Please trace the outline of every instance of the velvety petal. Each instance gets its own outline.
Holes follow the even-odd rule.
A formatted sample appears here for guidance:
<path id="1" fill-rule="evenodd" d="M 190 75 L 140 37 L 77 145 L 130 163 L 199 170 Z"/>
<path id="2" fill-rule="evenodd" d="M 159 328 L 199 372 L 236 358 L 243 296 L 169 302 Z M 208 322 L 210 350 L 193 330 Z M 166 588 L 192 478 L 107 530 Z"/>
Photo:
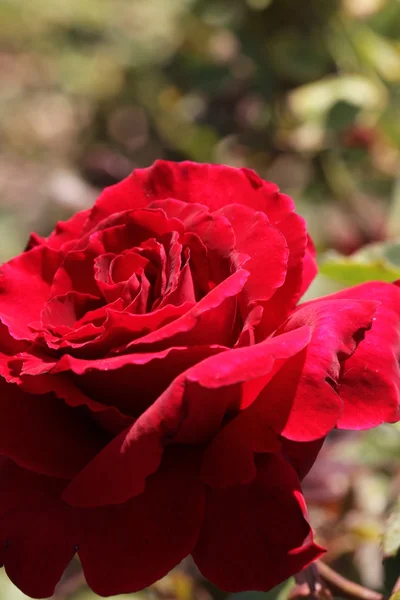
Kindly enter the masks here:
<path id="1" fill-rule="evenodd" d="M 276 430 L 289 439 L 297 441 L 310 441 L 324 437 L 338 422 L 343 410 L 343 404 L 336 390 L 339 383 L 342 362 L 353 354 L 364 335 L 366 330 L 370 328 L 377 308 L 377 302 L 371 301 L 336 299 L 326 299 L 302 305 L 296 310 L 279 331 L 278 335 L 283 332 L 291 331 L 299 326 L 309 325 L 312 329 L 312 338 L 305 355 L 295 357 L 280 371 L 263 392 L 265 399 L 260 397 L 260 411 L 263 407 L 273 414 Z"/>
<path id="2" fill-rule="evenodd" d="M 49 296 L 53 277 L 62 260 L 62 253 L 44 246 L 37 246 L 2 265 L 0 269 L 0 320 L 8 329 L 14 339 L 32 339 L 32 334 L 28 324 L 39 320 L 42 309 Z"/>
<path id="3" fill-rule="evenodd" d="M 0 472 L 0 548 L 6 546 L 3 558 L 7 574 L 22 591 L 34 597 L 47 597 L 51 595 L 64 569 L 77 550 L 87 581 L 97 594 L 105 596 L 138 591 L 158 580 L 190 553 L 197 540 L 204 512 L 204 489 L 196 475 L 198 460 L 195 452 L 189 450 L 185 453 L 171 451 L 167 453 L 158 472 L 149 478 L 143 494 L 120 506 L 86 510 L 70 508 L 60 500 L 63 484 L 60 480 L 36 475 L 20 469 L 11 463 L 4 465 Z"/>
<path id="4" fill-rule="evenodd" d="M 217 251 L 222 255 L 228 257 L 232 251 L 235 245 L 235 235 L 229 219 L 225 218 L 223 214 L 213 213 L 209 212 L 208 207 L 201 204 L 182 202 L 182 201 L 169 198 L 152 202 L 148 208 L 161 208 L 170 217 L 178 218 L 183 224 L 186 231 L 196 233 L 208 249 Z"/>
<path id="5" fill-rule="evenodd" d="M 165 455 L 159 471 L 148 479 L 144 493 L 121 506 L 115 507 L 106 507 L 95 510 L 91 509 L 90 529 L 83 533 L 82 540 L 78 538 L 79 554 L 87 581 L 92 589 L 99 595 L 106 595 L 134 592 L 145 588 L 165 575 L 192 551 L 197 541 L 204 515 L 205 491 L 197 475 L 198 463 L 196 452 L 188 448 L 184 452 L 172 450 Z M 82 510 L 83 516 L 88 511 Z"/>
<path id="6" fill-rule="evenodd" d="M 91 396 L 85 393 L 74 381 L 70 373 L 65 373 L 49 374 L 51 370 L 51 362 L 46 365 L 37 361 L 30 360 L 24 367 L 18 377 L 15 377 L 14 382 L 24 391 L 30 394 L 41 395 L 52 393 L 59 399 L 71 407 L 85 407 L 90 414 L 91 419 L 100 425 L 102 429 L 114 435 L 116 435 L 131 425 L 133 421 L 133 417 L 122 413 L 115 405 L 108 406 L 96 400 Z M 107 444 L 108 438 L 103 440 L 103 445 Z"/>
<path id="7" fill-rule="evenodd" d="M 157 469 L 165 446 L 170 443 L 199 444 L 209 441 L 219 430 L 226 416 L 251 402 L 258 394 L 260 389 L 273 374 L 276 363 L 301 350 L 309 342 L 310 332 L 307 327 L 278 338 L 272 339 L 252 347 L 223 352 L 200 362 L 175 379 L 169 387 L 130 428 L 120 434 L 72 481 L 66 490 L 64 498 L 73 505 L 86 506 L 121 503 L 143 491 L 146 477 Z M 249 385 L 250 380 L 256 380 L 256 386 Z M 109 485 L 104 486 L 105 477 Z"/>
<path id="8" fill-rule="evenodd" d="M 240 169 L 247 177 L 257 195 L 258 205 L 258 210 L 264 210 L 272 224 L 277 226 L 285 219 L 286 215 L 294 211 L 295 207 L 293 200 L 287 195 L 280 192 L 278 186 L 272 182 L 263 180 L 255 171 L 247 168 Z M 257 207 L 250 205 L 254 208 Z"/>
<path id="9" fill-rule="evenodd" d="M 66 355 L 51 367 L 49 373 L 72 377 L 75 385 L 91 399 L 100 403 L 104 406 L 116 407 L 125 414 L 138 417 L 155 401 L 179 374 L 206 358 L 227 350 L 224 346 L 215 346 L 173 347 L 157 353 L 137 353 L 95 360 L 89 360 L 79 359 Z"/>
<path id="10" fill-rule="evenodd" d="M 170 332 L 170 326 L 179 321 L 196 306 L 191 302 L 185 302 L 178 306 L 170 304 L 152 312 L 141 314 L 135 314 L 107 309 L 107 318 L 103 326 L 98 329 L 98 335 L 94 340 L 70 345 L 76 349 L 82 347 L 82 357 L 101 356 L 109 352 L 117 353 L 128 351 L 131 347 L 136 346 L 143 340 L 145 345 L 150 336 L 158 337 L 156 333 L 160 331 L 159 336 L 162 340 L 165 329 Z M 171 343 L 165 344 L 164 348 L 175 344 Z M 156 351 L 155 344 L 151 349 Z M 146 345 L 150 346 L 151 342 Z"/>
<path id="11" fill-rule="evenodd" d="M 261 212 L 257 212 L 242 205 L 230 204 L 221 209 L 217 214 L 224 215 L 230 222 L 236 237 L 235 252 L 247 254 L 249 258 L 244 265 L 250 274 L 243 291 L 247 305 L 252 306 L 256 303 L 268 300 L 272 295 L 285 281 L 289 253 L 286 240 L 282 234 L 270 224 L 265 214 Z M 264 275 L 267 264 L 268 276 Z"/>
<path id="12" fill-rule="evenodd" d="M 56 331 L 59 327 L 68 329 L 73 328 L 76 323 L 90 311 L 94 311 L 101 306 L 101 304 L 98 297 L 76 292 L 69 292 L 66 294 L 53 297 L 50 301 L 46 302 L 41 313 L 41 319 L 43 326 L 50 327 Z"/>
<path id="13" fill-rule="evenodd" d="M 24 392 L 17 386 L 0 379 L 0 453 L 12 459 L 20 465 L 39 473 L 61 477 L 70 478 L 83 468 L 97 453 L 107 441 L 107 437 L 81 412 L 66 405 L 51 394 L 36 396 Z"/>
<path id="14" fill-rule="evenodd" d="M 160 309 L 168 304 L 172 304 L 178 306 L 186 302 L 190 302 L 195 304 L 196 300 L 194 283 L 189 263 L 186 263 L 180 272 L 176 283 L 167 294 L 165 294 L 161 302 L 158 306 Z"/>
<path id="15" fill-rule="evenodd" d="M 150 238 L 158 237 L 176 230 L 182 232 L 183 226 L 175 219 L 168 219 L 164 212 L 158 208 L 151 210 L 144 210 L 128 211 L 124 213 L 113 213 L 111 217 L 100 224 L 98 229 L 86 236 L 82 236 L 75 248 L 68 252 L 54 279 L 52 289 L 52 295 L 59 295 L 72 290 L 85 293 L 96 294 L 97 287 L 95 281 L 94 261 L 98 256 L 111 253 L 118 254 L 140 245 Z"/>
<path id="16" fill-rule="evenodd" d="M 52 282 L 51 292 L 51 296 L 58 296 L 72 291 L 89 294 L 94 296 L 99 295 L 99 290 L 96 284 L 95 277 L 95 259 L 100 255 L 107 254 L 102 238 L 100 234 L 94 234 L 88 241 L 84 248 L 74 249 L 68 252 L 56 273 Z"/>
<path id="17" fill-rule="evenodd" d="M 317 273 L 317 268 L 315 260 L 310 258 L 308 250 L 308 238 L 304 219 L 295 213 L 290 213 L 278 223 L 279 230 L 283 234 L 289 249 L 286 278 L 281 286 L 277 289 L 265 308 L 262 321 L 258 329 L 259 339 L 263 339 L 283 323 Z"/>
<path id="18" fill-rule="evenodd" d="M 272 223 L 278 222 L 284 214 L 293 211 L 293 201 L 286 195 L 280 194 L 276 185 L 262 180 L 255 172 L 248 169 L 236 169 L 222 165 L 200 164 L 188 161 L 176 163 L 159 160 L 151 167 L 144 169 L 136 169 L 130 176 L 114 186 L 105 189 L 96 202 L 86 226 L 87 231 L 112 213 L 146 206 L 148 203 L 161 199 L 173 198 L 184 202 L 202 204 L 208 206 L 211 212 L 231 203 L 242 203 L 256 210 L 264 211 L 270 217 Z"/>
<path id="19" fill-rule="evenodd" d="M 305 506 L 296 474 L 289 464 L 279 455 L 266 455 L 258 458 L 257 475 L 251 483 L 222 489 L 209 488 L 208 492 L 205 518 L 199 541 L 192 554 L 202 574 L 222 590 L 233 592 L 248 590 L 268 590 L 301 570 L 321 555 L 323 550 L 313 542 L 310 528 L 306 518 Z"/>
<path id="20" fill-rule="evenodd" d="M 26 594 L 34 598 L 46 598 L 52 596 L 55 587 L 76 551 L 72 522 L 68 513 L 58 499 L 66 481 L 37 474 L 19 467 L 10 460 L 1 462 L 0 456 L 0 565 L 3 563 L 8 576 L 14 584 Z"/>
<path id="21" fill-rule="evenodd" d="M 297 442 L 281 437 L 281 450 L 284 457 L 291 465 L 295 470 L 300 480 L 303 480 L 315 462 L 326 438 L 322 438 L 309 442 Z"/>
<path id="22" fill-rule="evenodd" d="M 394 285 L 378 282 L 371 282 L 344 290 L 327 298 L 344 300 L 349 299 L 372 300 L 380 302 L 372 321 L 372 326 L 365 334 L 364 338 L 359 344 L 355 353 L 345 361 L 338 386 L 338 393 L 343 402 L 343 413 L 337 425 L 345 429 L 364 429 L 374 427 L 385 422 L 397 422 L 400 418 L 400 372 L 399 368 L 400 348 L 400 288 Z"/>
<path id="23" fill-rule="evenodd" d="M 318 268 L 316 258 L 316 250 L 313 242 L 310 236 L 311 235 L 307 235 L 307 243 L 306 250 L 303 262 L 303 271 L 302 284 L 300 290 L 300 299 L 306 291 L 318 272 Z"/>
<path id="24" fill-rule="evenodd" d="M 90 209 L 78 212 L 75 214 L 68 220 L 64 222 L 58 222 L 55 229 L 49 237 L 45 240 L 47 245 L 52 248 L 58 249 L 62 247 L 66 244 L 73 245 L 73 243 L 81 237 L 83 228 L 91 212 Z"/>
<path id="25" fill-rule="evenodd" d="M 201 475 L 203 481 L 210 486 L 220 488 L 250 483 L 257 474 L 255 462 L 255 453 L 280 453 L 281 447 L 278 436 L 264 421 L 253 417 L 252 411 L 245 410 L 219 432 L 206 450 L 202 464 Z"/>
<path id="26" fill-rule="evenodd" d="M 238 294 L 242 291 L 249 274 L 246 270 L 240 269 L 234 273 L 213 289 L 203 298 L 182 316 L 169 324 L 135 340 L 126 346 L 126 351 L 138 351 L 151 349 L 153 351 L 160 350 L 170 346 L 203 345 L 214 343 L 222 345 L 233 345 L 234 341 L 232 337 L 235 330 L 237 299 Z M 167 305 L 163 310 L 168 308 L 172 309 L 174 305 Z"/>

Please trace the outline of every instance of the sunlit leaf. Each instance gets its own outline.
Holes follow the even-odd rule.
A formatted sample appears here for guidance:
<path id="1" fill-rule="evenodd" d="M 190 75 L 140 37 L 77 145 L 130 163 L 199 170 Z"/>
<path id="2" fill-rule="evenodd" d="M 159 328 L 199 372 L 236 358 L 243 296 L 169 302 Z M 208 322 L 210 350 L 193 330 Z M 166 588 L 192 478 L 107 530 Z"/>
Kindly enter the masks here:
<path id="1" fill-rule="evenodd" d="M 335 253 L 329 253 L 321 264 L 320 273 L 329 277 L 345 285 L 354 285 L 373 280 L 377 280 L 385 282 L 392 282 L 400 278 L 400 242 L 393 242 L 389 243 L 379 243 L 366 246 L 354 254 L 350 257 L 344 257 Z"/>

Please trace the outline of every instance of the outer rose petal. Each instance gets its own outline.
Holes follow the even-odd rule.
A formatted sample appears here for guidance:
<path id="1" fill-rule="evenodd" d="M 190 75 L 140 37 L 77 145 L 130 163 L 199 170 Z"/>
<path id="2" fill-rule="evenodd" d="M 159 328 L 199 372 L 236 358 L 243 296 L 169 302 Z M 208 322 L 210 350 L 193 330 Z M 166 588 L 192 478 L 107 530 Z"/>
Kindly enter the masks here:
<path id="1" fill-rule="evenodd" d="M 44 241 L 49 247 L 57 249 L 62 247 L 64 244 L 73 242 L 78 239 L 79 239 L 82 233 L 82 229 L 90 214 L 90 209 L 76 213 L 68 220 L 64 222 L 58 222 L 55 229 L 50 236 L 46 239 Z"/>
<path id="2" fill-rule="evenodd" d="M 43 307 L 49 296 L 52 280 L 57 269 L 61 263 L 62 257 L 61 253 L 44 246 L 38 246 L 24 253 L 23 253 L 1 266 L 0 271 L 0 320 L 7 326 L 10 333 L 15 339 L 32 339 L 32 332 L 28 326 L 31 322 L 38 321 Z"/>
<path id="3" fill-rule="evenodd" d="M 281 366 L 282 360 L 297 353 L 308 343 L 310 335 L 309 328 L 305 327 L 280 338 L 273 338 L 255 346 L 227 351 L 205 359 L 175 379 L 169 387 L 130 428 L 121 433 L 74 478 L 64 492 L 64 500 L 76 506 L 93 506 L 121 503 L 143 491 L 146 478 L 158 468 L 165 446 L 171 442 L 186 444 L 201 444 L 210 440 L 220 429 L 225 416 L 252 401 L 274 372 L 274 367 Z"/>
<path id="4" fill-rule="evenodd" d="M 342 412 L 342 402 L 335 389 L 339 382 L 342 361 L 352 355 L 365 332 L 371 325 L 377 306 L 377 302 L 345 299 L 328 299 L 330 298 L 300 306 L 280 329 L 278 333 L 292 330 L 299 326 L 309 325 L 313 331 L 312 338 L 302 362 L 296 357 L 278 374 L 264 392 L 265 397 L 258 400 L 260 409 L 270 415 L 270 422 L 283 436 L 293 440 L 307 442 L 323 437 L 337 424 Z M 288 403 L 290 396 L 292 400 Z"/>
<path id="5" fill-rule="evenodd" d="M 281 437 L 281 442 L 282 454 L 289 462 L 295 470 L 301 482 L 302 481 L 313 465 L 316 460 L 326 438 L 322 438 L 309 442 L 295 442 Z"/>
<path id="6" fill-rule="evenodd" d="M 227 217 L 232 225 L 236 237 L 235 252 L 250 256 L 244 265 L 250 274 L 243 291 L 247 306 L 268 300 L 272 295 L 285 281 L 289 252 L 285 238 L 276 228 L 272 227 L 264 213 L 255 211 L 239 204 L 232 204 L 224 207 L 217 213 Z M 265 276 L 266 260 L 268 261 L 268 274 Z"/>
<path id="7" fill-rule="evenodd" d="M 160 396 L 176 377 L 186 370 L 205 358 L 227 350 L 224 346 L 214 346 L 172 347 L 157 353 L 140 353 L 123 355 L 96 360 L 83 360 L 64 355 L 52 369 L 52 373 L 64 373 L 64 377 L 72 374 L 75 384 L 91 398 L 105 406 L 116 407 L 126 415 L 139 416 Z"/>
<path id="8" fill-rule="evenodd" d="M 113 213 L 143 207 L 156 200 L 172 198 L 186 202 L 207 205 L 212 212 L 228 204 L 239 202 L 253 209 L 265 212 L 275 224 L 286 214 L 294 209 L 293 201 L 287 196 L 280 194 L 276 185 L 262 180 L 255 172 L 248 169 L 237 169 L 221 165 L 199 164 L 188 161 L 176 163 L 159 160 L 151 167 L 144 169 L 137 169 L 127 178 L 118 184 L 105 189 L 95 204 L 85 230 L 90 230 L 101 220 Z"/>
<path id="9" fill-rule="evenodd" d="M 397 422 L 400 418 L 400 371 L 399 367 L 400 349 L 400 288 L 394 285 L 377 282 L 371 282 L 347 289 L 326 298 L 329 299 L 350 299 L 373 300 L 381 302 L 372 320 L 372 326 L 358 346 L 354 354 L 345 361 L 338 390 L 344 406 L 342 415 L 337 425 L 344 429 L 367 429 L 385 422 Z M 324 302 L 325 297 L 314 302 Z"/>
<path id="10" fill-rule="evenodd" d="M 267 590 L 299 571 L 323 554 L 323 549 L 313 543 L 310 528 L 306 519 L 305 506 L 296 474 L 289 464 L 279 455 L 263 455 L 259 460 L 257 476 L 250 484 L 220 489 L 209 488 L 205 519 L 198 543 L 192 554 L 203 575 L 209 579 L 221 589 L 232 592 L 247 590 Z"/>
<path id="11" fill-rule="evenodd" d="M 289 255 L 286 278 L 282 286 L 277 289 L 265 308 L 262 321 L 259 330 L 259 338 L 262 339 L 276 329 L 287 317 L 309 285 L 317 273 L 317 267 L 315 259 L 311 254 L 308 247 L 309 243 L 304 219 L 295 213 L 290 213 L 284 217 L 277 226 L 284 236 L 289 248 Z"/>
<path id="12" fill-rule="evenodd" d="M 63 481 L 36 475 L 19 468 L 10 461 L 0 466 L 0 548 L 4 548 L 3 559 L 8 576 L 24 593 L 38 598 L 51 596 L 61 575 L 74 553 L 78 551 L 87 581 L 96 593 L 104 596 L 138 591 L 159 579 L 191 552 L 197 540 L 204 513 L 204 488 L 196 475 L 198 459 L 194 450 L 184 452 L 169 452 L 157 473 L 148 480 L 145 493 L 120 506 L 88 510 L 70 508 L 60 500 Z"/>
<path id="13" fill-rule="evenodd" d="M 0 453 L 12 459 L 20 465 L 39 473 L 68 478 L 72 477 L 84 467 L 86 463 L 92 459 L 107 441 L 107 437 L 82 413 L 67 406 L 53 395 L 33 396 L 22 391 L 16 385 L 6 382 L 0 377 Z"/>

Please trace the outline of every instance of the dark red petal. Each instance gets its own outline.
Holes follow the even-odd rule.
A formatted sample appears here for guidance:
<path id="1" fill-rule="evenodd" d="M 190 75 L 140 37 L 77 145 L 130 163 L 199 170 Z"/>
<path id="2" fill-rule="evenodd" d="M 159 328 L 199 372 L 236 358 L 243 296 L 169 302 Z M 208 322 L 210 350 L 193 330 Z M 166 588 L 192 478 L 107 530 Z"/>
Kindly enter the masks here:
<path id="1" fill-rule="evenodd" d="M 297 442 L 281 437 L 282 454 L 289 462 L 295 470 L 300 480 L 303 480 L 313 465 L 316 460 L 326 438 L 323 438 L 309 442 Z"/>
<path id="2" fill-rule="evenodd" d="M 76 551 L 70 515 L 58 499 L 65 481 L 36 474 L 19 467 L 10 460 L 1 462 L 0 456 L 0 548 L 3 552 L 1 558 L 10 580 L 26 594 L 34 598 L 44 598 L 52 596 L 55 587 Z"/>
<path id="3" fill-rule="evenodd" d="M 78 540 L 79 554 L 87 581 L 92 589 L 98 594 L 104 596 L 138 591 L 150 585 L 165 575 L 193 550 L 198 538 L 204 515 L 205 491 L 197 475 L 198 460 L 195 452 L 188 448 L 178 449 L 167 452 L 158 472 L 147 480 L 146 488 L 143 494 L 118 507 L 108 507 L 91 510 L 90 526 Z M 83 510 L 80 514 L 84 515 L 88 512 Z"/>
<path id="4" fill-rule="evenodd" d="M 276 427 L 286 438 L 298 441 L 310 441 L 324 437 L 337 423 L 342 413 L 342 402 L 336 390 L 339 383 L 342 361 L 349 358 L 356 349 L 366 330 L 370 327 L 377 308 L 377 302 L 371 301 L 340 299 L 321 299 L 299 307 L 277 333 L 290 331 L 299 326 L 309 325 L 313 332 L 311 341 L 304 356 L 292 358 L 286 369 L 280 371 L 265 391 L 265 410 L 275 412 Z"/>
<path id="5" fill-rule="evenodd" d="M 163 333 L 170 331 L 175 323 L 179 323 L 196 306 L 191 302 L 185 302 L 178 306 L 170 304 L 152 312 L 141 314 L 134 314 L 127 312 L 112 310 L 107 310 L 107 318 L 102 328 L 98 332 L 98 336 L 92 341 L 84 342 L 73 347 L 77 348 L 82 347 L 82 357 L 101 356 L 111 351 L 115 353 L 128 351 L 131 347 L 139 350 L 140 343 L 144 340 L 143 346 L 148 348 L 151 343 L 145 344 L 151 336 L 163 338 Z M 172 345 L 179 345 L 172 342 L 162 346 L 166 348 Z"/>
<path id="6" fill-rule="evenodd" d="M 91 295 L 72 291 L 62 295 L 53 297 L 52 299 L 45 303 L 41 315 L 41 320 L 44 327 L 48 327 L 57 332 L 58 328 L 74 328 L 77 322 L 89 312 L 93 311 L 101 306 L 99 298 Z"/>
<path id="7" fill-rule="evenodd" d="M 53 367 L 49 366 L 52 373 L 60 373 L 60 375 L 52 375 L 53 378 L 64 377 L 67 382 L 70 378 L 70 387 L 79 386 L 79 390 L 87 395 L 93 403 L 100 403 L 104 406 L 116 407 L 126 415 L 139 416 L 161 395 L 174 379 L 184 371 L 207 357 L 223 352 L 228 348 L 214 345 L 213 346 L 173 347 L 157 353 L 140 353 L 124 355 L 95 360 L 89 360 L 79 359 L 66 355 Z"/>
<path id="8" fill-rule="evenodd" d="M 260 339 L 274 331 L 287 317 L 309 285 L 317 272 L 317 267 L 314 259 L 310 259 L 309 253 L 307 249 L 308 239 L 305 220 L 295 213 L 290 213 L 279 222 L 279 230 L 284 236 L 289 249 L 286 278 L 282 286 L 277 289 L 265 308 L 262 321 L 258 331 Z"/>
<path id="9" fill-rule="evenodd" d="M 178 306 L 186 302 L 190 302 L 195 304 L 196 300 L 194 285 L 191 269 L 189 263 L 186 263 L 180 272 L 175 285 L 171 289 L 163 298 L 161 302 L 158 306 L 159 309 L 168 304 L 172 304 Z"/>
<path id="10" fill-rule="evenodd" d="M 37 362 L 37 374 L 33 375 L 28 375 L 22 373 L 16 382 L 20 386 L 22 390 L 32 394 L 39 395 L 53 393 L 61 400 L 71 407 L 87 407 L 91 414 L 92 419 L 102 427 L 102 429 L 114 435 L 118 434 L 132 424 L 133 418 L 124 414 L 115 406 L 109 406 L 102 404 L 83 392 L 74 382 L 69 373 L 65 374 L 63 373 L 52 375 L 45 373 L 45 368 L 50 369 L 50 365 L 44 366 Z M 35 367 L 33 360 L 30 365 L 31 372 L 34 372 Z M 107 443 L 108 439 L 105 439 L 103 445 Z"/>
<path id="11" fill-rule="evenodd" d="M 214 288 L 203 298 L 181 317 L 149 334 L 135 340 L 126 346 L 127 351 L 138 351 L 147 350 L 156 351 L 172 346 L 219 344 L 228 346 L 234 343 L 233 335 L 235 327 L 237 298 L 244 286 L 249 274 L 246 270 L 241 268 Z M 164 310 L 168 308 L 173 309 L 173 305 L 167 305 Z"/>
<path id="12" fill-rule="evenodd" d="M 246 175 L 257 195 L 258 202 L 260 205 L 258 210 L 264 210 L 268 216 L 270 221 L 273 225 L 279 225 L 286 216 L 287 214 L 291 213 L 296 209 L 293 200 L 287 195 L 280 192 L 278 186 L 272 182 L 263 180 L 256 172 L 250 169 L 244 168 L 240 170 Z"/>
<path id="13" fill-rule="evenodd" d="M 266 591 L 301 570 L 321 555 L 323 550 L 313 542 L 310 528 L 306 518 L 305 506 L 298 480 L 294 471 L 284 459 L 278 455 L 260 456 L 256 478 L 250 484 L 221 489 L 209 488 L 208 494 L 205 519 L 198 543 L 192 554 L 203 575 L 221 589 L 231 592 L 250 590 Z"/>
<path id="14" fill-rule="evenodd" d="M 278 436 L 263 420 L 255 418 L 250 410 L 245 410 L 219 432 L 205 452 L 202 464 L 201 475 L 203 481 L 210 486 L 220 488 L 250 483 L 257 474 L 255 462 L 255 453 L 280 453 L 281 447 Z"/>
<path id="15" fill-rule="evenodd" d="M 72 244 L 81 237 L 83 227 L 89 216 L 91 211 L 86 209 L 85 211 L 81 211 L 72 216 L 68 221 L 57 223 L 55 230 L 45 241 L 48 246 L 56 249 L 61 248 L 64 244 L 73 242 Z"/>
<path id="16" fill-rule="evenodd" d="M 2 265 L 0 269 L 0 319 L 7 327 L 11 335 L 17 339 L 32 339 L 32 333 L 28 324 L 39 320 L 41 311 L 49 296 L 53 277 L 62 260 L 62 254 L 45 246 L 37 246 Z"/>
<path id="17" fill-rule="evenodd" d="M 360 342 L 355 353 L 345 361 L 338 390 L 344 405 L 343 413 L 337 425 L 344 429 L 364 429 L 376 426 L 385 422 L 397 422 L 400 418 L 400 372 L 399 368 L 400 348 L 400 289 L 394 285 L 378 282 L 371 282 L 347 289 L 328 297 L 334 299 L 350 299 L 373 300 L 380 302 L 372 321 L 372 328 L 366 332 L 364 339 Z"/>
<path id="18" fill-rule="evenodd" d="M 252 347 L 223 352 L 205 359 L 175 379 L 169 387 L 130 428 L 121 433 L 74 478 L 65 491 L 64 498 L 73 505 L 90 506 L 121 503 L 143 491 L 146 477 L 157 469 L 165 446 L 171 442 L 197 444 L 206 442 L 218 432 L 226 414 L 252 402 L 259 392 L 259 386 L 265 385 L 267 378 L 272 376 L 275 363 L 281 359 L 296 353 L 308 343 L 310 331 L 306 327 L 279 338 L 272 339 Z M 103 486 L 106 477 L 109 485 Z M 250 384 L 255 379 L 256 386 Z"/>
<path id="19" fill-rule="evenodd" d="M 268 300 L 276 290 L 284 283 L 287 269 L 289 252 L 284 236 L 270 224 L 265 214 L 261 212 L 257 212 L 242 205 L 232 204 L 224 207 L 217 213 L 225 216 L 231 224 L 236 237 L 235 251 L 250 256 L 244 265 L 250 274 L 243 291 L 247 306 L 251 306 L 256 303 Z"/>
<path id="20" fill-rule="evenodd" d="M 313 242 L 310 236 L 307 234 L 307 245 L 303 263 L 303 272 L 302 285 L 300 291 L 300 298 L 306 291 L 318 272 L 318 268 L 316 258 L 316 250 Z"/>
<path id="21" fill-rule="evenodd" d="M 194 233 L 200 238 L 207 248 L 218 251 L 223 256 L 228 257 L 234 248 L 235 244 L 235 235 L 232 229 L 230 221 L 222 215 L 217 213 L 210 213 L 207 206 L 200 204 L 189 203 L 169 198 L 164 200 L 158 200 L 153 202 L 148 206 L 151 208 L 161 208 L 170 217 L 176 218 L 182 221 L 186 231 Z"/>
<path id="22" fill-rule="evenodd" d="M 116 212 L 143 207 L 156 200 L 172 198 L 185 202 L 206 205 L 211 211 L 215 211 L 228 204 L 241 203 L 254 209 L 266 212 L 273 224 L 281 220 L 284 215 L 293 211 L 293 201 L 287 196 L 280 194 L 276 185 L 262 180 L 255 172 L 248 169 L 237 169 L 221 165 L 199 164 L 188 161 L 177 163 L 159 160 L 151 167 L 144 169 L 137 169 L 127 178 L 118 184 L 106 189 L 97 200 L 86 226 L 87 232 L 103 219 Z"/>
<path id="23" fill-rule="evenodd" d="M 67 406 L 53 395 L 35 396 L 24 392 L 17 386 L 0 379 L 0 453 L 12 459 L 20 465 L 36 472 L 59 477 L 70 478 L 83 468 L 97 453 L 103 446 L 107 439 L 82 413 Z"/>
<path id="24" fill-rule="evenodd" d="M 34 597 L 47 597 L 52 595 L 54 587 L 74 553 L 78 551 L 88 583 L 97 594 L 105 596 L 138 591 L 158 580 L 190 553 L 197 540 L 204 512 L 204 489 L 196 474 L 198 462 L 195 452 L 187 448 L 186 452 L 169 452 L 165 457 L 158 473 L 148 479 L 145 492 L 124 505 L 90 510 L 72 509 L 60 500 L 63 484 L 60 480 L 38 476 L 23 470 L 10 463 L 0 470 L 0 549 L 8 545 L 2 554 L 8 576 L 23 592 Z"/>

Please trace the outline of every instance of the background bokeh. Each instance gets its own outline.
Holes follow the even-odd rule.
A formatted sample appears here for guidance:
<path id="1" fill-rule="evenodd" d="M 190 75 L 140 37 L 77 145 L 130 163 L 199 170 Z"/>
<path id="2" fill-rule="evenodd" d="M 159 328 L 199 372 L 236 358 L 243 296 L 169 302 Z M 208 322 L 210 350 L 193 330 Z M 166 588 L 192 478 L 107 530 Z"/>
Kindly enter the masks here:
<path id="1" fill-rule="evenodd" d="M 117 182 L 135 167 L 149 166 L 156 158 L 183 159 L 250 167 L 294 197 L 300 213 L 306 217 L 320 254 L 322 273 L 309 294 L 316 296 L 345 285 L 374 278 L 391 281 L 400 275 L 400 0 L 31 0 L 0 0 L 0 261 L 21 251 L 31 230 L 46 236 L 56 221 L 92 204 L 101 187 Z M 400 559 L 391 558 L 382 566 L 382 536 L 388 516 L 400 493 L 400 429 L 388 426 L 363 435 L 336 435 L 330 440 L 305 485 L 318 540 L 330 548 L 326 560 L 345 575 L 372 588 L 388 591 L 400 571 Z M 201 581 L 189 562 L 142 595 L 145 599 L 220 600 L 226 596 Z M 72 565 L 56 597 L 88 600 L 94 597 L 84 585 L 77 563 Z M 400 517 L 393 513 L 385 543 L 385 554 L 396 553 Z M 1 574 L 0 600 L 25 598 Z M 285 599 L 288 587 L 257 597 Z M 252 593 L 243 600 L 255 600 Z"/>

